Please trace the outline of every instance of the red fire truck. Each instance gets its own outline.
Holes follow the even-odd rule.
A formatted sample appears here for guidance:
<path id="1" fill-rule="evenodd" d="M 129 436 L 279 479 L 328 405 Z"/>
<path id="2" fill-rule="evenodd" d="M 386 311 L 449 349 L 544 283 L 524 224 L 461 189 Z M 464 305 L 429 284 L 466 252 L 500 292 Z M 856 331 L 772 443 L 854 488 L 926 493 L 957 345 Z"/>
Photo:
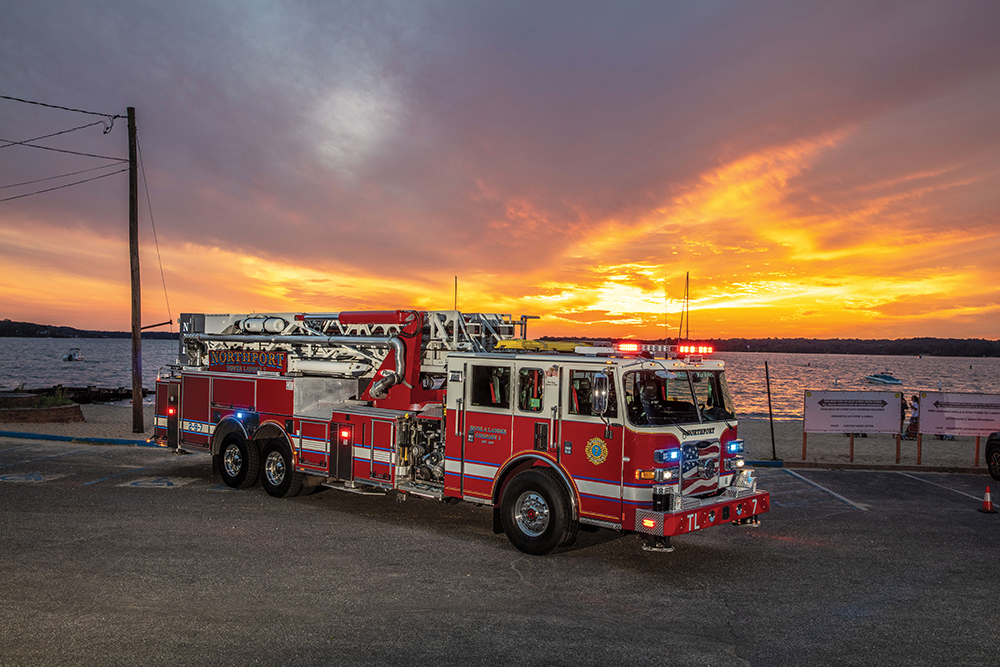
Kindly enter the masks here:
<path id="1" fill-rule="evenodd" d="M 504 532 L 518 550 L 539 555 L 573 542 L 581 526 L 643 534 L 646 550 L 671 551 L 670 537 L 726 523 L 756 525 L 769 507 L 769 493 L 757 489 L 754 472 L 745 465 L 722 361 L 705 358 L 710 349 L 691 346 L 557 343 L 527 339 L 528 316 L 515 321 L 508 315 L 399 310 L 370 312 L 182 315 L 179 360 L 162 371 L 156 385 L 156 441 L 163 446 L 204 450 L 213 456 L 213 468 L 230 487 L 245 488 L 260 482 L 267 493 L 281 499 L 318 485 L 357 493 L 390 492 L 450 502 L 466 501 L 493 507 L 494 532 Z"/>

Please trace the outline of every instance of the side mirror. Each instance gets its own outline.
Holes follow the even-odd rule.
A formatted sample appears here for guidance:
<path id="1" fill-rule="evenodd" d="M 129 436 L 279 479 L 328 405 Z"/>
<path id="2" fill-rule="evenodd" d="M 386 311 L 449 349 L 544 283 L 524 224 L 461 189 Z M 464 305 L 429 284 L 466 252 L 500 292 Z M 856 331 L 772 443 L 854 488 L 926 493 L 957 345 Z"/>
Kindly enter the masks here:
<path id="1" fill-rule="evenodd" d="M 591 394 L 591 404 L 592 412 L 598 415 L 602 415 L 607 411 L 609 394 L 609 388 L 610 384 L 608 376 L 603 373 L 598 373 L 594 376 Z"/>

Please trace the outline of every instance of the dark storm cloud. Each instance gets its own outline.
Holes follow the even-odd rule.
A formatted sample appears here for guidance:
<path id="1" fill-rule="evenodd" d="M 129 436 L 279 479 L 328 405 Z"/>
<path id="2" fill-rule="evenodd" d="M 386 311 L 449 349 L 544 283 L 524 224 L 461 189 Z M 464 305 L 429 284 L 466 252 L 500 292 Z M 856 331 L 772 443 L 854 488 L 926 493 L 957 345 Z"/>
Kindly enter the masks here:
<path id="1" fill-rule="evenodd" d="M 989 189 L 948 197 L 949 185 L 997 173 L 997 127 L 1000 6 L 995 3 L 821 3 L 289 2 L 19 2 L 6 2 L 0 21 L 0 93 L 116 114 L 136 106 L 145 168 L 161 242 L 221 248 L 312 268 L 373 273 L 399 278 L 538 270 L 607 230 L 647 229 L 659 210 L 667 216 L 706 173 L 749 155 L 832 136 L 839 137 L 785 182 L 785 204 L 796 213 L 790 226 L 816 227 L 822 250 L 860 243 L 878 232 L 862 227 L 845 232 L 829 219 L 873 206 L 869 198 L 913 189 L 915 172 L 927 172 L 927 187 L 957 213 L 933 224 L 977 228 L 997 206 Z M 0 206 L 3 224 L 73 225 L 115 238 L 122 224 L 124 180 L 108 180 Z M 70 126 L 79 119 L 71 114 L 0 102 L 1 137 L 19 139 Z M 85 161 L 10 148 L 0 152 L 0 184 L 75 169 Z M 674 220 L 640 238 L 624 238 L 612 262 L 663 262 L 663 247 L 683 236 L 685 225 Z M 769 247 L 731 219 L 718 218 L 701 239 L 717 252 L 728 245 Z M 66 145 L 125 155 L 124 120 L 107 136 L 94 131 L 73 134 Z M 933 223 L 888 220 L 896 234 Z"/>

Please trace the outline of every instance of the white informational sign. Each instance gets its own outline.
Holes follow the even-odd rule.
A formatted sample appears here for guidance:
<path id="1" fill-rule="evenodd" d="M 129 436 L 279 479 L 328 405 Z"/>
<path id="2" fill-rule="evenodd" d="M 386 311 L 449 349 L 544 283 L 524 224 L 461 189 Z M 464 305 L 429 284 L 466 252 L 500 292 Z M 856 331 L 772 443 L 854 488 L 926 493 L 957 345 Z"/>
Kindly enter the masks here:
<path id="1" fill-rule="evenodd" d="M 963 393 L 919 392 L 920 411 L 919 418 L 920 432 L 926 434 L 947 435 L 985 436 L 1000 430 L 1000 395 Z"/>
<path id="2" fill-rule="evenodd" d="M 809 433 L 900 433 L 902 392 L 854 391 L 806 391 L 804 403 L 804 432 Z"/>

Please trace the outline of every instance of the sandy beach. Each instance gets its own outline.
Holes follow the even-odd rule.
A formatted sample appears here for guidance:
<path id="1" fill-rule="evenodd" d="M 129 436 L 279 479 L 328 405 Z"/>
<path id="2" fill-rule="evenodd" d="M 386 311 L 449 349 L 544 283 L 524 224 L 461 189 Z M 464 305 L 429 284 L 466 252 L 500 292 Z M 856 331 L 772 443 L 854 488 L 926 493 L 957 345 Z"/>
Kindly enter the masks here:
<path id="1" fill-rule="evenodd" d="M 0 431 L 35 433 L 86 438 L 100 438 L 138 440 L 144 440 L 152 437 L 154 422 L 154 407 L 146 404 L 143 408 L 145 431 L 140 434 L 132 433 L 132 406 L 128 404 L 85 404 L 81 406 L 86 421 L 82 423 L 21 423 L 9 422 L 0 424 Z"/>
<path id="2" fill-rule="evenodd" d="M 5 423 L 0 430 L 88 438 L 102 438 L 144 440 L 153 436 L 153 406 L 144 406 L 144 433 L 132 433 L 132 410 L 130 405 L 91 404 L 81 405 L 86 423 Z M 854 443 L 854 462 L 850 463 L 850 439 L 840 434 L 809 434 L 807 440 L 807 454 L 804 464 L 810 466 L 855 466 L 861 468 L 871 466 L 896 466 L 896 439 L 893 435 L 875 434 L 866 438 L 856 437 Z M 957 437 L 952 441 L 937 440 L 932 436 L 924 436 L 921 445 L 921 468 L 934 469 L 945 468 L 965 472 L 974 467 L 975 437 Z M 777 457 L 790 466 L 803 465 L 802 452 L 803 437 L 801 420 L 774 421 L 774 443 Z M 745 419 L 739 421 L 739 433 L 746 443 L 746 457 L 750 460 L 768 460 L 772 458 L 771 428 L 768 420 Z M 917 467 L 917 442 L 903 440 L 900 446 L 900 468 Z M 982 438 L 978 470 L 985 472 Z"/>
<path id="3" fill-rule="evenodd" d="M 921 442 L 921 468 L 947 468 L 967 472 L 975 464 L 975 437 L 957 437 L 953 440 L 939 440 L 930 435 L 923 435 Z M 836 466 L 850 465 L 850 438 L 840 434 L 807 434 L 805 464 Z M 896 465 L 896 437 L 891 434 L 873 434 L 866 437 L 854 437 L 854 467 Z M 778 458 L 790 465 L 803 464 L 803 420 L 774 421 L 774 447 Z M 772 440 L 769 420 L 748 420 L 739 421 L 739 434 L 746 444 L 746 458 L 753 460 L 772 459 Z M 900 444 L 900 467 L 917 467 L 917 440 L 902 440 Z M 984 453 L 986 438 L 981 438 L 979 462 L 979 469 L 985 472 Z"/>

